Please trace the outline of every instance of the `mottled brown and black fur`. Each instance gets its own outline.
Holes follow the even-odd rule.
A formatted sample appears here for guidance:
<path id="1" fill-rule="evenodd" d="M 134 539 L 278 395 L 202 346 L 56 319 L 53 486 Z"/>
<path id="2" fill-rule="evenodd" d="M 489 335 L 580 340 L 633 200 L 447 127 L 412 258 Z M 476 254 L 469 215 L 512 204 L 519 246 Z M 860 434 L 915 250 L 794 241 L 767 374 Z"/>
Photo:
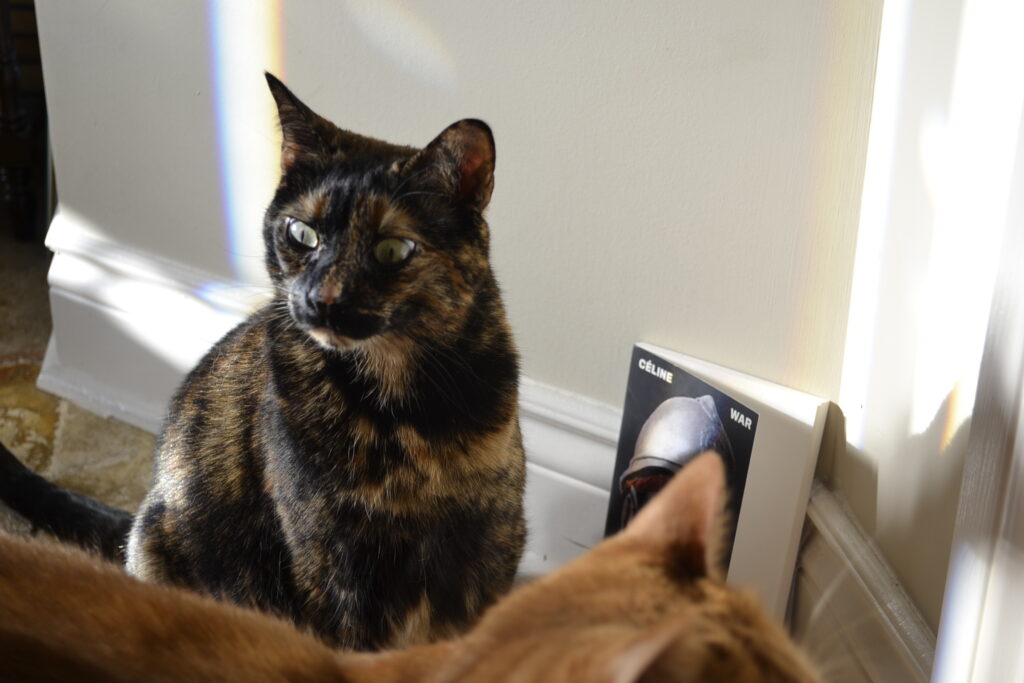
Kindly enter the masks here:
<path id="1" fill-rule="evenodd" d="M 517 415 L 518 359 L 489 260 L 489 233 L 483 214 L 493 186 L 494 148 L 490 131 L 484 123 L 468 119 L 451 125 L 423 150 L 389 144 L 343 131 L 311 111 L 276 79 L 268 75 L 283 130 L 282 178 L 263 222 L 267 264 L 275 292 L 274 300 L 220 340 L 189 375 L 173 399 L 157 449 L 155 482 L 134 520 L 127 549 L 127 569 L 137 577 L 182 586 L 288 617 L 333 644 L 364 650 L 431 640 L 460 631 L 511 585 L 524 542 L 524 457 Z M 383 264 L 373 256 L 377 243 L 394 237 L 414 247 L 401 264 Z M 288 227 L 297 220 L 317 234 L 315 248 L 298 242 Z"/>

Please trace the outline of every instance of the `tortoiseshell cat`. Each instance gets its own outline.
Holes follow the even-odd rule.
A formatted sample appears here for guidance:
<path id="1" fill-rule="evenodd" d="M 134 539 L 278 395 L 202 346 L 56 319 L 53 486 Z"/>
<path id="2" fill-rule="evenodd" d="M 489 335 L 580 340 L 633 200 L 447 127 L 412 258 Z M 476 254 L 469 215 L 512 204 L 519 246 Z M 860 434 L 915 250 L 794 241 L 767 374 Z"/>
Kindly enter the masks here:
<path id="1" fill-rule="evenodd" d="M 117 556 L 131 524 L 126 556 L 127 571 L 139 578 L 185 587 L 290 618 L 336 646 L 370 649 L 438 639 L 460 631 L 512 584 L 524 542 L 524 460 L 517 406 L 518 359 L 489 260 L 489 229 L 482 215 L 491 197 L 495 156 L 492 134 L 484 122 L 462 119 L 420 151 L 345 132 L 312 111 L 269 73 L 266 78 L 277 104 L 283 136 L 281 181 L 263 222 L 267 265 L 276 293 L 274 301 L 224 336 L 190 373 L 174 397 L 157 447 L 155 481 L 135 518 L 58 489 L 26 471 L 5 449 L 0 455 L 0 497 L 43 529 Z"/>
<path id="2" fill-rule="evenodd" d="M 0 681 L 317 681 L 439 683 L 506 681 L 548 683 L 659 681 L 715 683 L 814 683 L 821 680 L 808 661 L 751 596 L 724 583 L 715 557 L 716 517 L 725 502 L 723 467 L 719 455 L 709 452 L 691 461 L 638 515 L 626 529 L 557 572 L 520 588 L 486 612 L 472 632 L 453 640 L 384 653 L 339 653 L 277 620 L 167 587 L 141 583 L 84 555 L 0 536 Z"/>

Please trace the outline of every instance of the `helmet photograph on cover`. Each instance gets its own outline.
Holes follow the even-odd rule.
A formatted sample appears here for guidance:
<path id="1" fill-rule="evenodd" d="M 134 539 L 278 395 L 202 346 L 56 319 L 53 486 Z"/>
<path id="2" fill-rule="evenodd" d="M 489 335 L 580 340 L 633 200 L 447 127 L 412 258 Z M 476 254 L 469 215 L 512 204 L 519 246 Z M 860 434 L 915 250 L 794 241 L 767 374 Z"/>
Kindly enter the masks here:
<path id="1" fill-rule="evenodd" d="M 636 441 L 633 455 L 619 479 L 619 488 L 623 498 L 621 523 L 624 527 L 636 513 L 675 473 L 696 456 L 707 450 L 715 450 L 723 459 L 728 471 L 733 467 L 732 449 L 712 396 L 704 395 L 697 398 L 675 397 L 665 400 L 650 415 L 644 424 Z"/>
<path id="2" fill-rule="evenodd" d="M 632 355 L 606 520 L 605 535 L 616 533 L 680 470 L 703 451 L 714 450 L 721 456 L 726 470 L 728 490 L 729 524 L 724 550 L 728 559 L 745 487 L 758 421 L 757 413 L 725 392 L 666 359 L 636 346 Z"/>

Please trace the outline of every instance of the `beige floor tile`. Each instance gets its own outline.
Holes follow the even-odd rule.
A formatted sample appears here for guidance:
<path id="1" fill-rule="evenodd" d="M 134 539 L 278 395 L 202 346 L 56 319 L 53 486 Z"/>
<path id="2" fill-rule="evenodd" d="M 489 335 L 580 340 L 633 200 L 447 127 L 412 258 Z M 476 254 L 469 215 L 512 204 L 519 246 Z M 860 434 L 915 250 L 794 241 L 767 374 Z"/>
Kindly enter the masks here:
<path id="1" fill-rule="evenodd" d="M 38 389 L 35 384 L 40 368 L 37 363 L 20 363 L 0 367 L 0 441 L 36 472 L 49 467 L 57 424 L 59 400 L 55 397 Z"/>
<path id="2" fill-rule="evenodd" d="M 0 233 L 0 365 L 28 361 L 37 363 L 42 361 L 51 327 L 46 277 L 51 255 L 42 244 L 27 244 L 14 241 L 3 229 Z"/>
<path id="3" fill-rule="evenodd" d="M 58 426 L 50 465 L 42 474 L 59 485 L 96 498 L 110 505 L 124 509 L 134 510 L 148 489 L 151 481 L 154 438 L 151 434 L 112 419 L 99 417 L 67 401 L 61 401 Z"/>

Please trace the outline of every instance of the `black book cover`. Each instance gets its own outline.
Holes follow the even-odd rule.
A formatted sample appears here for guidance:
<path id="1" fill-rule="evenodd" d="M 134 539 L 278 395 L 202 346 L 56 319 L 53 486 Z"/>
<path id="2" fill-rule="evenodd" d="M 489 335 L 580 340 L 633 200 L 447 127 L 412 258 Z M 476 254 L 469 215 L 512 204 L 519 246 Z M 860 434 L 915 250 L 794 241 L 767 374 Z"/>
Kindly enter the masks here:
<path id="1" fill-rule="evenodd" d="M 708 449 L 717 451 L 725 462 L 730 493 L 729 506 L 731 528 L 727 536 L 726 559 L 731 555 L 732 538 L 739 513 L 757 427 L 758 414 L 718 389 L 658 355 L 634 345 L 630 367 L 605 532 L 606 536 L 616 532 L 678 471 L 695 456 Z"/>

